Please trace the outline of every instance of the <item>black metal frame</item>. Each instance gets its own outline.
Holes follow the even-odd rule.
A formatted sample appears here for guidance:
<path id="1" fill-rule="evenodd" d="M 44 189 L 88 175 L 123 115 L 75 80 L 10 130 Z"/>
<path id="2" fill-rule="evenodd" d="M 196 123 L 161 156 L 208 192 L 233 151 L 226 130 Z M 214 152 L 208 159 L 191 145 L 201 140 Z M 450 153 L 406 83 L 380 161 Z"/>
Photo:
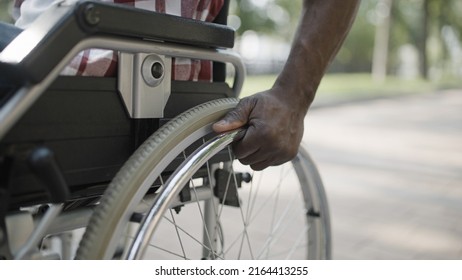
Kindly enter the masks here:
<path id="1" fill-rule="evenodd" d="M 208 83 L 200 82 L 173 82 L 171 94 L 165 110 L 165 119 L 131 119 L 127 113 L 117 90 L 116 78 L 59 77 L 15 125 L 0 142 L 0 158 L 3 169 L 0 189 L 8 190 L 8 209 L 48 202 L 51 198 L 43 181 L 31 168 L 30 155 L 36 150 L 45 147 L 52 151 L 64 180 L 70 191 L 69 201 L 89 198 L 100 195 L 122 165 L 139 145 L 161 125 L 170 118 L 198 104 L 214 99 L 233 96 L 232 90 L 224 81 L 224 68 L 216 65 L 214 74 L 221 82 Z M 10 80 L 22 84 L 32 84 L 40 82 L 62 59 L 77 41 L 93 36 L 137 37 L 146 40 L 163 41 L 210 48 L 228 48 L 233 46 L 234 30 L 220 24 L 208 23 L 121 6 L 117 6 L 93 1 L 86 1 L 80 3 L 48 34 L 39 41 L 32 52 L 16 63 L 0 61 L 0 73 Z M 221 15 L 221 22 L 227 18 Z M 121 23 L 120 18 L 126 19 Z"/>

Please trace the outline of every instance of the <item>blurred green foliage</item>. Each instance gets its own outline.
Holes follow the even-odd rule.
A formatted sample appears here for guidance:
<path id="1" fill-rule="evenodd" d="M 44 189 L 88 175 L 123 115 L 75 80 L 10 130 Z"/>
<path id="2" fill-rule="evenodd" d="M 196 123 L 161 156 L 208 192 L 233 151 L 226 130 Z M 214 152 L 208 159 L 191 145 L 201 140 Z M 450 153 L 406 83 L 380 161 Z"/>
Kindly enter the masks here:
<path id="1" fill-rule="evenodd" d="M 7 0 L 0 0 L 0 21 L 5 22 L 12 22 L 12 19 L 10 15 L 10 6 L 12 2 L 13 1 Z"/>
<path id="2" fill-rule="evenodd" d="M 442 29 L 450 27 L 458 37 L 459 43 L 462 36 L 462 0 L 394 0 L 392 6 L 389 45 L 388 67 L 390 73 L 395 73 L 398 66 L 399 48 L 407 44 L 412 45 L 419 52 L 423 52 L 422 43 L 427 46 L 425 53 L 429 60 L 429 68 L 444 65 L 446 60 L 451 59 L 448 55 L 450 47 L 442 36 Z M 290 40 L 294 32 L 303 1 L 285 0 L 232 0 L 231 13 L 239 18 L 239 27 L 236 32 L 240 35 L 249 29 L 286 41 Z M 360 8 L 354 25 L 342 48 L 330 68 L 330 72 L 370 72 L 371 68 L 377 22 L 380 15 L 379 9 L 381 0 L 362 0 Z M 420 59 L 425 56 L 420 53 Z"/>
<path id="3" fill-rule="evenodd" d="M 389 73 L 396 73 L 399 63 L 399 50 L 404 45 L 412 45 L 419 52 L 421 64 L 423 59 L 428 60 L 428 68 L 438 68 L 442 69 L 453 67 L 454 62 L 452 58 L 455 49 L 460 48 L 462 35 L 462 0 L 393 0 L 391 15 L 388 64 Z M 230 17 L 230 24 L 234 26 L 239 36 L 250 30 L 269 36 L 276 40 L 290 43 L 296 28 L 303 1 L 299 0 L 231 0 Z M 382 0 L 362 0 L 358 14 L 352 29 L 343 46 L 329 69 L 330 72 L 370 72 L 371 68 L 376 30 L 377 19 L 380 15 L 379 7 Z M 12 22 L 9 12 L 12 0 L 0 0 L 0 21 Z M 450 29 L 458 42 L 449 43 L 444 33 Z"/>

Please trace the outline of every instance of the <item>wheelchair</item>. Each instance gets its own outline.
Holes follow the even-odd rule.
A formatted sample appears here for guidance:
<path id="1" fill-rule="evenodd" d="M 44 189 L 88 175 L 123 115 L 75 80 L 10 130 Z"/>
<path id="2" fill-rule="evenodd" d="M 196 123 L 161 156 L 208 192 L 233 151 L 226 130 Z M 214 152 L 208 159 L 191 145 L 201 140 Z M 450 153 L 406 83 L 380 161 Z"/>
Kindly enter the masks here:
<path id="1" fill-rule="evenodd" d="M 301 146 L 297 156 L 291 162 L 259 172 L 254 172 L 234 159 L 230 146 L 239 130 L 216 136 L 210 127 L 236 105 L 245 76 L 245 67 L 240 57 L 232 50 L 234 43 L 234 30 L 226 26 L 226 7 L 215 23 L 209 23 L 94 1 L 82 1 L 72 5 L 64 1 L 43 15 L 29 28 L 21 32 L 0 54 L 0 74 L 14 86 L 3 97 L 0 110 L 0 259 L 275 259 L 329 259 L 331 255 L 330 223 L 327 201 L 320 176 L 306 149 Z M 111 49 L 119 52 L 118 77 L 77 77 L 61 76 L 60 72 L 78 52 L 92 48 Z M 175 57 L 214 61 L 214 82 L 174 81 L 170 79 L 171 61 Z"/>

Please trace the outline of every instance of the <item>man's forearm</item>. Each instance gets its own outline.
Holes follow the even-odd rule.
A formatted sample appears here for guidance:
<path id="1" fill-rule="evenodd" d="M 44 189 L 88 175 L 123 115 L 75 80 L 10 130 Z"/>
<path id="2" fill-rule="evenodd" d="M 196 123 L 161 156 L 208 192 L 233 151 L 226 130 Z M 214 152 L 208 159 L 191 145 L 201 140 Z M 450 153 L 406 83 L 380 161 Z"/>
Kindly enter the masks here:
<path id="1" fill-rule="evenodd" d="M 275 83 L 275 87 L 281 87 L 287 89 L 291 89 L 286 93 L 297 96 L 290 96 L 290 98 L 295 98 L 301 102 L 308 109 L 312 102 L 318 86 L 327 68 L 337 53 L 350 29 L 356 15 L 360 0 L 305 0 L 303 6 L 298 28 L 294 38 L 292 48 L 285 66 Z"/>
<path id="2" fill-rule="evenodd" d="M 228 113 L 221 121 L 214 124 L 213 128 L 218 133 L 244 127 L 243 132 L 233 145 L 233 152 L 240 162 L 256 170 L 261 170 L 269 166 L 279 165 L 292 159 L 296 156 L 304 133 L 304 119 L 323 75 L 343 42 L 351 26 L 359 4 L 359 0 L 305 0 L 301 18 L 289 57 L 284 68 L 272 88 L 242 99 L 236 108 Z"/>

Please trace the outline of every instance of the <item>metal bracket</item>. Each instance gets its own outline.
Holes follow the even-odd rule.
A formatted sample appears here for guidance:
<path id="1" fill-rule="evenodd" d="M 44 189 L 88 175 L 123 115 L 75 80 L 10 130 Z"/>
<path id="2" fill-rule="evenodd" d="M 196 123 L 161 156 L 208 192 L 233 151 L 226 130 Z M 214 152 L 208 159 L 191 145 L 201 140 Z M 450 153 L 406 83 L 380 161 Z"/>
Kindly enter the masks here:
<path id="1" fill-rule="evenodd" d="M 249 173 L 231 172 L 227 170 L 222 169 L 218 169 L 215 173 L 216 185 L 214 189 L 214 195 L 219 199 L 222 204 L 236 207 L 240 207 L 241 202 L 238 196 L 237 190 L 242 187 L 242 182 L 248 183 L 253 179 Z"/>
<path id="2" fill-rule="evenodd" d="M 159 118 L 163 117 L 164 109 L 171 92 L 171 57 L 154 54 L 141 53 L 137 54 L 125 53 L 119 53 L 118 88 L 125 104 L 127 110 L 131 118 Z"/>

